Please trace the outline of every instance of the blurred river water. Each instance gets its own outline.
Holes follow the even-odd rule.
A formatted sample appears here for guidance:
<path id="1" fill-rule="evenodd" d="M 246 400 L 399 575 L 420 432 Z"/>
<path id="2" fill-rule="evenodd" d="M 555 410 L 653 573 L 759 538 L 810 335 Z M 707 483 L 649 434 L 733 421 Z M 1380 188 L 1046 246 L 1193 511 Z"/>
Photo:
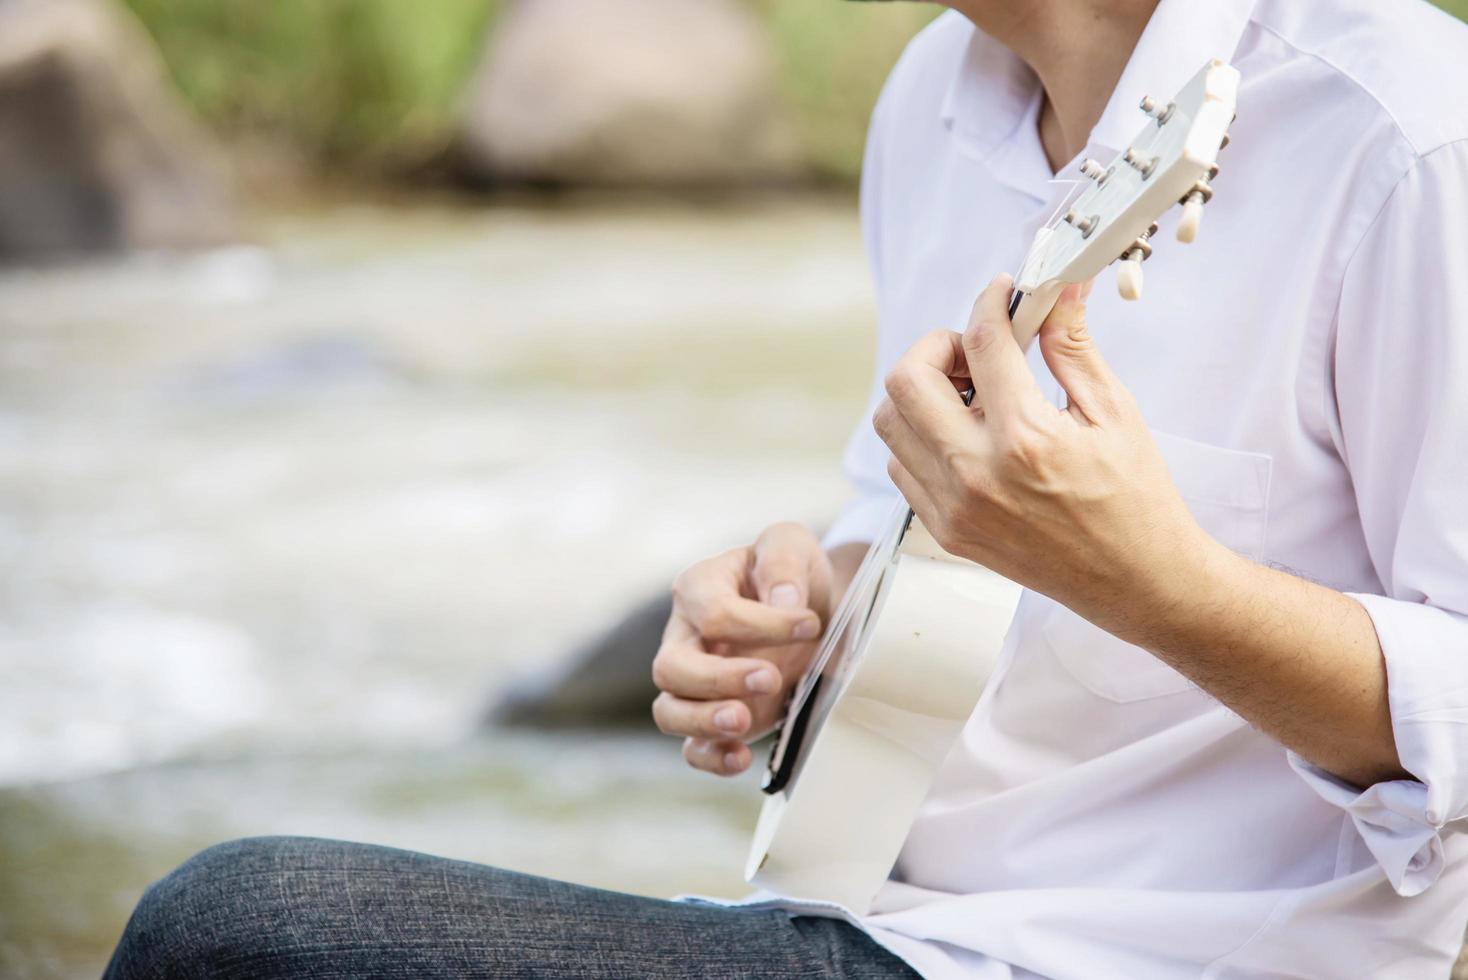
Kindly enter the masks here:
<path id="1" fill-rule="evenodd" d="M 753 777 L 726 783 L 685 771 L 675 741 L 647 732 L 556 734 L 484 729 L 484 708 L 512 678 L 552 661 L 703 554 L 744 541 L 773 519 L 828 520 L 844 497 L 838 453 L 863 404 L 872 348 L 872 303 L 852 201 L 777 198 L 740 204 L 536 205 L 341 203 L 258 215 L 256 243 L 197 255 L 142 255 L 0 271 L 0 977 L 95 977 L 141 887 L 200 846 L 245 833 L 307 833 L 377 841 L 656 895 L 695 889 L 737 895 L 746 835 L 759 801 Z"/>

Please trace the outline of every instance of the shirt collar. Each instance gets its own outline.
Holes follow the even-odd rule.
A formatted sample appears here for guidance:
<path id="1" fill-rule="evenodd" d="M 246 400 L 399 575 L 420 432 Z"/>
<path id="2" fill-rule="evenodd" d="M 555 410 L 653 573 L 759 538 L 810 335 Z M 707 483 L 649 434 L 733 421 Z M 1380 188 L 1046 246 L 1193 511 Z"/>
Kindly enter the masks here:
<path id="1" fill-rule="evenodd" d="M 1210 58 L 1231 59 L 1242 37 L 1258 0 L 1161 0 L 1143 33 L 1101 117 L 1091 133 L 1086 153 L 1113 155 L 1128 144 L 1143 124 L 1137 106 L 1145 94 L 1163 100 L 1180 89 Z M 1022 125 L 1033 122 L 1039 91 L 1038 81 L 1028 67 L 1006 47 L 975 28 L 970 43 L 941 105 L 941 119 L 972 157 L 990 162 L 1007 155 Z"/>
<path id="2" fill-rule="evenodd" d="M 1163 103 L 1184 86 L 1210 59 L 1231 60 L 1244 34 L 1258 0 L 1161 0 L 1143 33 L 1101 117 L 1090 136 L 1090 143 L 1115 153 L 1127 146 L 1145 121 L 1137 109 L 1142 97 L 1150 95 Z"/>

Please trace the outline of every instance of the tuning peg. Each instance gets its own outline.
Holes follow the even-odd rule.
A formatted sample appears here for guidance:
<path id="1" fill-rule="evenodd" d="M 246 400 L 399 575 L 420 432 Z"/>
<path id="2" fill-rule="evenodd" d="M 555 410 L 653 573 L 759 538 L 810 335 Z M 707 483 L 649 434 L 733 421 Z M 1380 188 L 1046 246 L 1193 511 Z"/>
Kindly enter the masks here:
<path id="1" fill-rule="evenodd" d="M 1150 177 L 1155 170 L 1159 158 L 1147 156 L 1134 148 L 1128 148 L 1123 155 L 1124 162 L 1131 166 L 1139 172 L 1144 180 Z"/>
<path id="2" fill-rule="evenodd" d="M 1106 169 L 1102 164 L 1091 158 L 1086 158 L 1080 166 L 1080 172 L 1085 176 L 1098 182 L 1102 182 L 1106 176 Z"/>
<path id="3" fill-rule="evenodd" d="M 1147 239 L 1156 232 L 1155 222 L 1143 236 L 1136 239 L 1121 256 L 1117 269 L 1117 283 L 1119 292 L 1122 298 L 1129 301 L 1139 299 L 1142 292 L 1143 280 L 1142 263 L 1152 255 L 1152 249 Z"/>
<path id="4" fill-rule="evenodd" d="M 1081 234 L 1084 239 L 1090 237 L 1100 222 L 1099 214 L 1083 218 L 1077 210 L 1071 208 L 1063 217 L 1063 221 L 1075 227 Z"/>
<path id="5" fill-rule="evenodd" d="M 1165 107 L 1161 107 L 1151 96 L 1144 96 L 1139 103 L 1139 108 L 1147 115 L 1155 119 L 1159 126 L 1165 125 L 1170 120 L 1176 109 L 1175 103 L 1168 103 Z"/>
<path id="6" fill-rule="evenodd" d="M 1140 298 L 1143 284 L 1143 273 L 1140 258 L 1132 258 L 1130 252 L 1127 257 L 1122 259 L 1117 266 L 1117 284 L 1120 296 L 1126 301 L 1134 301 Z"/>
<path id="7" fill-rule="evenodd" d="M 1182 243 L 1189 244 L 1195 241 L 1202 221 L 1204 206 L 1202 198 L 1196 194 L 1190 194 L 1184 204 L 1182 213 L 1176 231 L 1177 240 Z"/>
<path id="8" fill-rule="evenodd" d="M 1191 243 L 1195 241 L 1202 221 L 1204 205 L 1211 199 L 1212 193 L 1211 188 L 1206 181 L 1198 181 L 1182 201 L 1183 211 L 1176 230 L 1177 240 L 1183 243 Z"/>

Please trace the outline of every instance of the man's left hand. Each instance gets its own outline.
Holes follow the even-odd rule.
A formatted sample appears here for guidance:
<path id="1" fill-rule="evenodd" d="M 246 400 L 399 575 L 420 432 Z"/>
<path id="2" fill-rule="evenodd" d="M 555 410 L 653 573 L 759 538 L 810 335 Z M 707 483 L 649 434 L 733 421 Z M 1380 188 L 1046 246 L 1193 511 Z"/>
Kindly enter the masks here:
<path id="1" fill-rule="evenodd" d="M 1014 338 L 1007 308 L 1013 282 L 1001 275 L 980 296 L 964 334 L 936 330 L 915 344 L 886 377 L 887 400 L 875 411 L 874 428 L 893 453 L 888 473 L 926 527 L 944 548 L 1053 598 L 1111 632 L 1133 632 L 1138 625 L 1131 611 L 1168 596 L 1177 583 L 1188 555 L 1215 545 L 1189 514 L 1131 395 L 1103 361 L 1086 327 L 1085 304 L 1090 284 L 1067 286 L 1037 337 L 1046 364 L 1069 398 L 1065 409 L 1051 404 L 1042 394 Z M 967 407 L 959 394 L 972 385 L 975 395 Z"/>

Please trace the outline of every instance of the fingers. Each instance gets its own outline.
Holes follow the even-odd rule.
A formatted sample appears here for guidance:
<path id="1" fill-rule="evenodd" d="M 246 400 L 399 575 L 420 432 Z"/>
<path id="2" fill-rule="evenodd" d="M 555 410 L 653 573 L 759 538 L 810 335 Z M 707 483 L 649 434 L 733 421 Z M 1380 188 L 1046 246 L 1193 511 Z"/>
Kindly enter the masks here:
<path id="1" fill-rule="evenodd" d="M 1041 327 L 1038 338 L 1044 360 L 1052 374 L 1066 392 L 1073 410 L 1079 410 L 1086 420 L 1094 423 L 1118 416 L 1123 391 L 1118 380 L 1105 363 L 1095 345 L 1086 323 L 1086 302 L 1092 283 L 1070 285 L 1065 288 Z"/>
<path id="2" fill-rule="evenodd" d="M 910 475 L 918 475 L 924 480 L 941 478 L 941 468 L 948 455 L 947 449 L 921 430 L 914 428 L 889 399 L 879 406 L 873 417 L 873 426 L 890 451 L 894 462 L 900 463 Z"/>
<path id="3" fill-rule="evenodd" d="M 750 582 L 764 609 L 780 609 L 783 615 L 797 617 L 790 636 L 797 640 L 809 640 L 818 635 L 821 617 L 817 613 L 828 609 L 830 600 L 831 572 L 829 561 L 815 535 L 805 526 L 791 522 L 783 522 L 768 527 L 753 545 L 753 563 L 750 573 Z"/>
<path id="4" fill-rule="evenodd" d="M 1013 286 L 1011 277 L 1001 274 L 986 288 L 975 303 L 968 326 L 962 337 L 962 345 L 975 393 L 973 403 L 989 414 L 1015 406 L 1025 399 L 1040 397 L 1038 387 L 1012 332 L 1012 325 L 1008 313 L 1008 305 Z"/>
<path id="5" fill-rule="evenodd" d="M 745 697 L 761 694 L 772 694 L 781 690 L 782 680 L 779 669 L 765 660 L 749 657 L 722 656 L 706 652 L 684 638 L 666 639 L 652 662 L 652 676 L 657 687 L 678 697 L 702 700 Z"/>
<path id="6" fill-rule="evenodd" d="M 781 645 L 813 639 L 820 632 L 820 617 L 800 601 L 785 606 L 760 602 L 743 595 L 751 561 L 758 565 L 755 549 L 739 548 L 691 566 L 677 577 L 673 589 L 677 612 L 705 644 L 760 645 Z M 797 576 L 803 595 L 810 573 L 803 568 Z"/>
<path id="7" fill-rule="evenodd" d="M 740 739 L 750 731 L 752 720 L 750 708 L 742 702 L 735 700 L 713 701 L 691 700 L 663 692 L 653 702 L 653 717 L 659 729 L 666 734 L 719 739 Z"/>
<path id="8" fill-rule="evenodd" d="M 941 454 L 946 446 L 963 437 L 972 427 L 972 416 L 958 393 L 970 386 L 961 335 L 948 331 L 933 331 L 919 339 L 886 375 L 885 386 L 888 398 L 873 416 L 873 423 L 879 434 L 886 440 L 883 415 L 894 412 L 902 417 L 927 445 L 931 451 Z"/>
<path id="9" fill-rule="evenodd" d="M 653 704 L 654 720 L 664 733 L 687 736 L 683 754 L 692 766 L 731 776 L 748 768 L 752 756 L 741 740 L 755 737 L 775 724 L 781 712 L 786 679 L 782 669 L 797 675 L 815 642 L 830 604 L 833 572 L 816 535 L 798 524 L 780 524 L 767 529 L 752 547 L 736 549 L 690 567 L 674 582 L 674 609 L 652 667 L 654 683 L 663 691 Z M 738 657 L 741 648 L 756 647 L 761 657 Z"/>
<path id="10" fill-rule="evenodd" d="M 922 523 L 932 535 L 938 533 L 940 515 L 931 497 L 918 480 L 898 458 L 894 457 L 888 461 L 888 473 L 894 484 Z"/>
<path id="11" fill-rule="evenodd" d="M 752 761 L 752 752 L 744 743 L 735 741 L 689 738 L 683 744 L 683 757 L 693 767 L 719 775 L 728 776 L 737 775 L 748 769 Z"/>
<path id="12" fill-rule="evenodd" d="M 821 628 L 820 617 L 808 608 L 798 592 L 790 592 L 791 587 L 804 592 L 804 581 L 798 587 L 785 583 L 773 591 L 771 604 L 728 594 L 692 598 L 681 608 L 706 643 L 726 643 L 734 645 L 780 645 L 811 640 L 818 636 Z"/>

